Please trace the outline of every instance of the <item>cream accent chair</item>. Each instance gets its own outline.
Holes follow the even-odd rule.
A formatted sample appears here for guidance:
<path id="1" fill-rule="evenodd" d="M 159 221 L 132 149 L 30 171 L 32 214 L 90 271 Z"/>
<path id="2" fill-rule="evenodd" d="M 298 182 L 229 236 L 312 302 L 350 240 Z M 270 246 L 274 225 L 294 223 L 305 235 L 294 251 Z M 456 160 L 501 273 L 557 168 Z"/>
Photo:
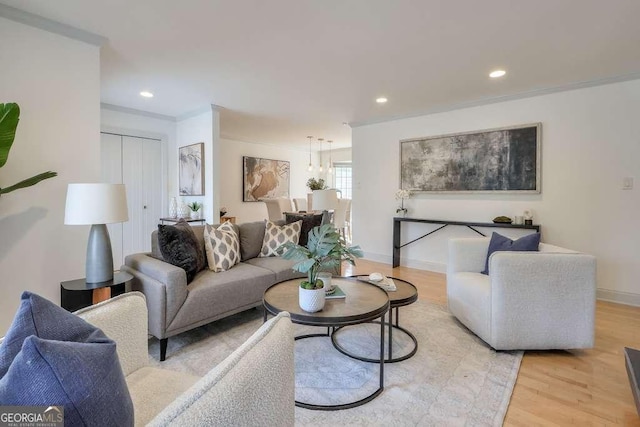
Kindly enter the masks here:
<path id="1" fill-rule="evenodd" d="M 266 199 L 261 199 L 266 205 L 268 213 L 268 220 L 273 221 L 283 220 L 285 217 L 284 212 L 292 212 L 292 204 L 290 199 L 286 198 L 280 198 L 268 199 L 264 198 Z"/>
<path id="2" fill-rule="evenodd" d="M 192 426 L 198 425 L 235 426 L 294 426 L 294 331 L 288 313 L 284 312 L 264 324 L 243 344 L 223 361 L 201 378 L 184 373 L 149 366 L 147 323 L 147 308 L 144 295 L 138 292 L 130 292 L 78 311 L 77 315 L 99 328 L 117 344 L 117 350 L 134 406 L 135 425 L 165 426 L 170 425 Z"/>
<path id="3" fill-rule="evenodd" d="M 307 211 L 307 199 L 303 198 L 294 198 L 293 201 L 294 207 L 296 212 L 305 211 Z"/>
<path id="4" fill-rule="evenodd" d="M 516 350 L 569 349 L 592 348 L 594 344 L 596 285 L 596 261 L 594 257 L 541 242 L 538 252 L 494 252 L 489 259 L 489 276 L 479 273 L 484 269 L 490 238 L 462 238 L 449 240 L 449 257 L 447 269 L 447 294 L 449 310 L 462 323 L 496 350 Z"/>

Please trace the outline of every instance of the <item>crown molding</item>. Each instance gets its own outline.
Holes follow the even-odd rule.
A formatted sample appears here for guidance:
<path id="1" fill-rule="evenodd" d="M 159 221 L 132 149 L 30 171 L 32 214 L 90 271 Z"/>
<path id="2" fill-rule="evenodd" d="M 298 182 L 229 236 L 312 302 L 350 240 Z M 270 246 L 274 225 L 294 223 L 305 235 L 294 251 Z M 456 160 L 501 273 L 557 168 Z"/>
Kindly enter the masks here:
<path id="1" fill-rule="evenodd" d="M 100 47 L 106 44 L 108 39 L 105 37 L 65 24 L 28 12 L 4 4 L 0 4 L 0 17 L 53 33 L 83 42 Z"/>
<path id="2" fill-rule="evenodd" d="M 537 89 L 510 95 L 487 98 L 466 102 L 425 110 L 419 112 L 361 121 L 349 122 L 348 124 L 351 128 L 399 120 L 441 113 L 510 101 L 535 97 L 557 93 L 623 82 L 640 79 L 640 72 L 609 77 L 593 80 L 573 83 L 555 87 Z"/>
<path id="3" fill-rule="evenodd" d="M 148 117 L 161 120 L 172 122 L 177 122 L 176 118 L 172 116 L 135 109 L 106 103 L 100 103 L 101 109 L 102 109 L 131 114 Z"/>

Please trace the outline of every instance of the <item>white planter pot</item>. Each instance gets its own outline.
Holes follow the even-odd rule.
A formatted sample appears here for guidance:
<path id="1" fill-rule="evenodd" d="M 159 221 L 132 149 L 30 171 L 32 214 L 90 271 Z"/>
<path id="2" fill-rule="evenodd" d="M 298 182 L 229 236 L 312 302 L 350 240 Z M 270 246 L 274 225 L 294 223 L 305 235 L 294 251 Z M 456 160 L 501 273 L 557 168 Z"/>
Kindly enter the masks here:
<path id="1" fill-rule="evenodd" d="M 191 219 L 200 219 L 200 211 L 191 211 L 190 215 Z"/>
<path id="2" fill-rule="evenodd" d="M 300 307 L 305 311 L 313 313 L 322 310 L 324 306 L 325 302 L 325 292 L 324 288 L 318 289 L 314 289 L 310 290 L 299 287 L 299 303 Z"/>

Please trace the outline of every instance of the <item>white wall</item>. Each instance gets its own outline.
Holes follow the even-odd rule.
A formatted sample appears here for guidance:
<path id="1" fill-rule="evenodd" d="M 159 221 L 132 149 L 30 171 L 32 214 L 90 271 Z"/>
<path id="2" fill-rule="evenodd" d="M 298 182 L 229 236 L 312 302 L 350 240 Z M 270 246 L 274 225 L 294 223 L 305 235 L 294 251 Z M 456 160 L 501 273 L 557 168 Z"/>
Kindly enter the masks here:
<path id="1" fill-rule="evenodd" d="M 397 204 L 393 196 L 399 185 L 399 139 L 445 134 L 536 122 L 542 122 L 542 193 L 538 195 L 419 195 L 408 201 L 409 215 L 415 217 L 488 222 L 497 215 L 513 216 L 528 208 L 534 211 L 534 222 L 542 224 L 544 241 L 593 254 L 598 258 L 598 295 L 634 303 L 640 303 L 640 229 L 637 225 L 640 208 L 639 188 L 640 168 L 640 80 L 632 81 L 566 92 L 353 128 L 354 204 L 354 242 L 361 245 L 369 258 L 390 262 L 392 245 L 392 220 Z M 461 228 L 449 227 L 402 250 L 403 263 L 442 271 L 447 261 L 446 242 L 450 236 L 473 236 L 474 232 Z M 404 227 L 403 242 L 423 234 L 434 227 L 416 224 Z M 621 190 L 623 176 L 635 176 L 636 188 L 630 191 Z"/>
<path id="2" fill-rule="evenodd" d="M 219 223 L 219 213 L 214 215 L 214 211 L 218 213 L 220 196 L 219 192 L 220 166 L 219 112 L 213 106 L 209 111 L 178 121 L 176 131 L 176 140 L 177 146 L 169 152 L 169 162 L 178 165 L 178 147 L 204 142 L 205 186 L 204 190 L 205 196 L 184 196 L 178 197 L 179 202 L 189 203 L 197 201 L 204 204 L 204 217 L 208 223 Z M 178 180 L 177 169 L 175 175 L 169 178 L 177 184 Z"/>
<path id="3" fill-rule="evenodd" d="M 291 150 L 269 145 L 226 139 L 221 139 L 221 156 L 224 160 L 221 165 L 222 183 L 220 191 L 221 196 L 220 204 L 228 209 L 227 215 L 236 217 L 238 223 L 268 219 L 266 205 L 261 202 L 243 202 L 243 161 L 242 157 L 247 156 L 281 160 L 286 160 L 290 162 L 290 197 L 306 197 L 308 190 L 305 183 L 311 176 L 317 176 L 318 154 L 312 153 L 312 160 L 317 172 L 308 172 L 309 152 L 303 151 Z"/>
<path id="4" fill-rule="evenodd" d="M 16 138 L 7 163 L 0 171 L 0 186 L 6 186 L 44 171 L 50 170 L 58 172 L 58 177 L 43 181 L 35 186 L 3 195 L 0 200 L 0 335 L 4 335 L 17 309 L 21 292 L 29 289 L 59 304 L 61 281 L 84 277 L 85 255 L 89 226 L 63 226 L 67 184 L 73 182 L 95 182 L 100 178 L 99 145 L 100 113 L 99 48 L 11 21 L 0 17 L 0 63 L 2 67 L 0 82 L 0 102 L 17 102 L 22 110 Z"/>

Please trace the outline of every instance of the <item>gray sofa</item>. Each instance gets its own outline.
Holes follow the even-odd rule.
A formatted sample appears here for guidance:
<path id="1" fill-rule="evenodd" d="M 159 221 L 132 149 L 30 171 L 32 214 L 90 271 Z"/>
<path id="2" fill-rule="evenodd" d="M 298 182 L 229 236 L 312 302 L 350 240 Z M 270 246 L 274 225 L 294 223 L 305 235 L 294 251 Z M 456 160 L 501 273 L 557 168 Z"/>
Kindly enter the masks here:
<path id="1" fill-rule="evenodd" d="M 193 281 L 188 284 L 185 271 L 164 261 L 158 246 L 157 230 L 152 233 L 152 252 L 135 254 L 127 256 L 121 270 L 131 273 L 134 277 L 130 289 L 142 292 L 146 298 L 149 315 L 149 333 L 160 340 L 160 360 L 165 361 L 168 338 L 211 322 L 260 305 L 264 291 L 273 284 L 303 275 L 292 270 L 293 262 L 278 257 L 258 258 L 265 232 L 265 223 L 260 221 L 234 225 L 240 237 L 241 262 L 229 270 L 217 273 L 206 268 L 197 274 Z M 193 226 L 194 231 L 204 252 L 204 226 Z"/>
<path id="2" fill-rule="evenodd" d="M 144 295 L 135 292 L 124 294 L 76 312 L 78 316 L 101 329 L 110 338 L 116 342 L 118 355 L 134 406 L 135 425 L 167 426 L 172 425 L 192 426 L 197 425 L 224 426 L 294 426 L 294 330 L 288 313 L 284 312 L 273 318 L 259 328 L 247 341 L 218 365 L 201 378 L 182 372 L 175 372 L 150 366 L 147 339 L 147 312 Z"/>

